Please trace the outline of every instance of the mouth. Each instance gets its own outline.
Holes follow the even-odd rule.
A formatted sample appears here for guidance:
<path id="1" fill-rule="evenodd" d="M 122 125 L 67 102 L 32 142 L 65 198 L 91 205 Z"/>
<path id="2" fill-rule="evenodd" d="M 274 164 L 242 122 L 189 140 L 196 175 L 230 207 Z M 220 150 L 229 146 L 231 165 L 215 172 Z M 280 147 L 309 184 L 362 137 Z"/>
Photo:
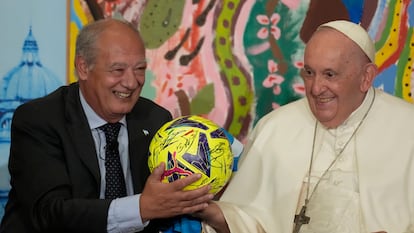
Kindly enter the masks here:
<path id="1" fill-rule="evenodd" d="M 132 94 L 132 92 L 125 92 L 113 91 L 114 94 L 120 98 L 125 99 L 125 98 L 129 98 Z"/>
<path id="2" fill-rule="evenodd" d="M 317 103 L 321 103 L 322 104 L 327 103 L 333 100 L 335 98 L 333 97 L 319 97 L 315 98 L 315 99 Z"/>

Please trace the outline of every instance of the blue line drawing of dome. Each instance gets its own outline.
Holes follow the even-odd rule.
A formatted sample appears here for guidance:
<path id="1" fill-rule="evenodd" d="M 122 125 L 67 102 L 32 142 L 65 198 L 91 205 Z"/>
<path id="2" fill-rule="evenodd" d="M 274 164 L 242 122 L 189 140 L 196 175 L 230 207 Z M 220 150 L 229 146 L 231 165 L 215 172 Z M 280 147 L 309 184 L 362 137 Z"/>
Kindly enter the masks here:
<path id="1" fill-rule="evenodd" d="M 30 27 L 29 32 L 23 44 L 21 61 L 17 66 L 13 68 L 3 77 L 0 89 L 0 142 L 10 142 L 10 129 L 13 112 L 18 106 L 32 99 L 44 96 L 62 85 L 62 83 L 56 75 L 42 64 L 39 58 L 39 50 L 37 42 L 32 33 L 32 28 Z"/>

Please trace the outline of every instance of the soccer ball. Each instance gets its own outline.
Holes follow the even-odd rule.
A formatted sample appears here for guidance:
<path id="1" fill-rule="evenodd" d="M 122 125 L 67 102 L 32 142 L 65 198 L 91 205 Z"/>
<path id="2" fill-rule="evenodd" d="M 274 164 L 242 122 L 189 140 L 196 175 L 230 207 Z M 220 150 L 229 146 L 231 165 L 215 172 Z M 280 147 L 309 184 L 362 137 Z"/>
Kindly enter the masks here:
<path id="1" fill-rule="evenodd" d="M 200 179 L 184 188 L 186 190 L 192 190 L 208 184 L 212 186 L 210 193 L 217 193 L 223 188 L 229 179 L 232 173 L 233 163 L 233 155 L 231 149 L 231 145 L 227 131 L 211 121 L 202 117 L 194 115 L 177 117 L 171 121 L 164 124 L 157 132 L 150 143 L 148 163 L 151 173 L 162 161 L 167 165 L 162 178 L 162 182 L 168 183 L 185 177 L 195 173 L 199 173 L 203 176 Z"/>

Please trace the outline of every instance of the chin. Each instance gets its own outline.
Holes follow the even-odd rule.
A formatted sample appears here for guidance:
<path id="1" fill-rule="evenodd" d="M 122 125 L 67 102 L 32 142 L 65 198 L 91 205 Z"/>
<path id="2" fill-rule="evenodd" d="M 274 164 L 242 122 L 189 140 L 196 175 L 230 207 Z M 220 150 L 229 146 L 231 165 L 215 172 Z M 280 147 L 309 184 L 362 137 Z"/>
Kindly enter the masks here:
<path id="1" fill-rule="evenodd" d="M 325 115 L 321 116 L 323 115 L 316 115 L 316 119 L 321 123 L 326 126 L 328 125 L 332 125 L 334 124 L 334 120 L 332 119 L 333 118 Z"/>
<path id="2" fill-rule="evenodd" d="M 119 105 L 113 109 L 113 112 L 120 115 L 124 115 L 128 113 L 132 110 L 133 106 L 134 105 L 127 105 L 129 106 L 124 105 L 120 106 L 122 105 Z"/>

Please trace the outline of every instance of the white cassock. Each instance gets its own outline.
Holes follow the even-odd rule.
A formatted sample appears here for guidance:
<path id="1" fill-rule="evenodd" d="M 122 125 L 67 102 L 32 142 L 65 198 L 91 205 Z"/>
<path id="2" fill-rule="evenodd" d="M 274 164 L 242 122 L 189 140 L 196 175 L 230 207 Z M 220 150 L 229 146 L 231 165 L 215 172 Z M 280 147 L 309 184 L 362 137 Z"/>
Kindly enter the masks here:
<path id="1" fill-rule="evenodd" d="M 318 124 L 309 192 L 311 196 L 307 213 L 311 219 L 308 225 L 302 225 L 301 233 L 320 233 L 324 232 L 345 233 L 361 233 L 383 231 L 390 233 L 414 232 L 414 105 L 379 90 L 370 89 L 362 105 L 339 127 L 329 130 Z M 273 111 L 262 118 L 249 136 L 249 140 L 239 163 L 239 170 L 235 173 L 218 203 L 223 212 L 232 233 L 244 233 L 266 232 L 271 233 L 291 233 L 294 226 L 293 221 L 301 206 L 306 195 L 306 187 L 314 137 L 315 119 L 310 110 L 306 99 L 301 99 Z M 375 100 L 365 119 L 353 137 L 352 134 L 368 109 L 375 95 Z M 324 172 L 344 147 L 350 137 L 349 143 L 331 168 L 322 176 Z M 214 232 L 208 225 L 202 224 L 205 232 Z M 314 193 L 314 185 L 321 180 Z"/>

